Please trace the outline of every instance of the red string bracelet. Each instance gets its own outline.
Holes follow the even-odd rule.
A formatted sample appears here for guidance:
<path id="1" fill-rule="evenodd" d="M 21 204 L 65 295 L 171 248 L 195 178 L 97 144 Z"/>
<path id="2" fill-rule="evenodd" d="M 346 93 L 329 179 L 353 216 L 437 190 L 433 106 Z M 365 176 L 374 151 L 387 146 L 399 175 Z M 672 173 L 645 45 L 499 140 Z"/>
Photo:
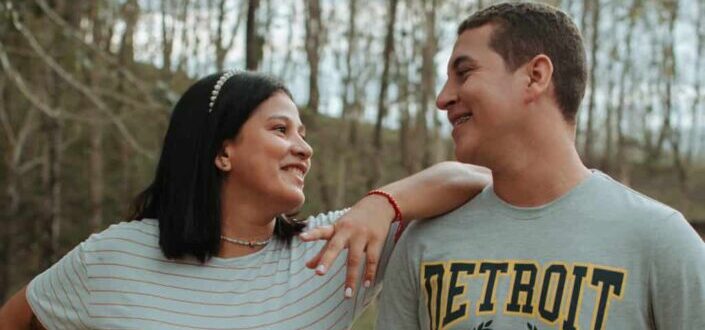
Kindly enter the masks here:
<path id="1" fill-rule="evenodd" d="M 405 229 L 406 225 L 402 220 L 403 220 L 402 214 L 397 202 L 390 194 L 385 192 L 381 190 L 373 190 L 369 192 L 368 191 L 367 196 L 372 195 L 379 195 L 385 197 L 389 203 L 393 208 L 395 212 L 395 217 L 392 222 L 399 222 L 399 226 L 398 226 L 394 236 L 394 242 L 396 243 Z"/>
<path id="2" fill-rule="evenodd" d="M 389 203 L 393 208 L 395 213 L 394 222 L 398 221 L 402 221 L 402 214 L 400 209 L 395 199 L 388 193 L 381 190 L 373 190 L 369 192 L 368 191 L 367 195 L 379 195 L 385 197 Z"/>

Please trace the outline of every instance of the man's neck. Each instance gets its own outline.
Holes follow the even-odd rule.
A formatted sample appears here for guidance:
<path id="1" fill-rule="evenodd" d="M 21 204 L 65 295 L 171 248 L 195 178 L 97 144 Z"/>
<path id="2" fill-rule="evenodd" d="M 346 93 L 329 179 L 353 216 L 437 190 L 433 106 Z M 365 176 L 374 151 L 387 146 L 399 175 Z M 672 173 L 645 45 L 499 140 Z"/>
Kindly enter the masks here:
<path id="1" fill-rule="evenodd" d="M 512 205 L 523 207 L 541 206 L 555 200 L 567 193 L 589 176 L 590 172 L 582 163 L 571 139 L 544 136 L 534 140 L 531 146 L 525 146 L 518 150 L 513 150 L 510 156 L 503 160 L 501 165 L 492 167 L 493 173 L 494 190 L 498 197 Z"/>

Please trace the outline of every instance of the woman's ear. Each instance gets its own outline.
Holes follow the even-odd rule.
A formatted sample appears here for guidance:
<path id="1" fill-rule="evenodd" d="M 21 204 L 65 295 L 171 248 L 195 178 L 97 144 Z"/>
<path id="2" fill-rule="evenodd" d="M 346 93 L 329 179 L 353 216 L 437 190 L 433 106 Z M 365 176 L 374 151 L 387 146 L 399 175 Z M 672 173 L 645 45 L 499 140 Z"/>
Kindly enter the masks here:
<path id="1" fill-rule="evenodd" d="M 224 172 L 226 172 L 230 171 L 231 167 L 231 162 L 227 148 L 227 144 L 224 144 L 222 148 L 220 150 L 216 155 L 214 162 L 215 166 L 220 170 Z"/>

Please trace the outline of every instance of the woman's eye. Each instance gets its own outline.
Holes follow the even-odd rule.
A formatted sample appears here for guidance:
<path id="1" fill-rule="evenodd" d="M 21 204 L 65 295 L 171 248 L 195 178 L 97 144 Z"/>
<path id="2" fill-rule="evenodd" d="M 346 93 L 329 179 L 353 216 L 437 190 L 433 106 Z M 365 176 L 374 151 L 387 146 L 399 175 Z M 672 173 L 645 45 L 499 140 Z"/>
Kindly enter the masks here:
<path id="1" fill-rule="evenodd" d="M 286 126 L 276 126 L 274 129 L 282 133 L 286 133 Z"/>

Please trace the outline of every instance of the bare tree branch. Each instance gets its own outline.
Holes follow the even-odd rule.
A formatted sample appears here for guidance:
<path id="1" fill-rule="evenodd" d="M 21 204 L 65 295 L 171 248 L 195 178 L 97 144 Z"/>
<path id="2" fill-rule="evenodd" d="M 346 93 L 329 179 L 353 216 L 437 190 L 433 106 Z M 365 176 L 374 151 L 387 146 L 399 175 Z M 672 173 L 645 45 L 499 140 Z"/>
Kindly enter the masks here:
<path id="1" fill-rule="evenodd" d="M 50 118 L 58 118 L 60 111 L 57 110 L 42 102 L 31 93 L 31 89 L 27 87 L 21 75 L 14 69 L 9 61 L 4 44 L 0 40 L 0 62 L 6 74 L 15 84 L 18 89 L 27 99 L 31 103 L 38 109 Z"/>
<path id="2" fill-rule="evenodd" d="M 148 84 L 138 78 L 131 72 L 121 65 L 115 57 L 85 40 L 82 35 L 64 20 L 47 4 L 45 0 L 34 0 L 37 4 L 52 22 L 59 26 L 64 33 L 79 41 L 84 46 L 97 54 L 101 59 L 114 66 L 118 73 L 122 74 L 128 81 L 136 86 L 136 90 L 142 94 L 145 98 L 143 102 L 148 102 L 150 106 L 159 107 L 160 103 L 154 100 L 153 96 L 149 92 L 151 89 Z"/>
<path id="3" fill-rule="evenodd" d="M 9 116 L 4 105 L 4 92 L 6 81 L 4 78 L 0 80 L 0 123 L 2 126 L 7 139 L 11 147 L 15 145 L 16 141 L 15 139 L 15 135 L 14 131 L 10 122 Z"/>
<path id="4" fill-rule="evenodd" d="M 97 109 L 105 113 L 131 147 L 139 153 L 150 159 L 154 159 L 154 154 L 141 146 L 132 135 L 124 123 L 117 118 L 108 108 L 106 104 L 86 86 L 77 80 L 50 56 L 39 43 L 29 30 L 25 28 L 19 20 L 17 13 L 13 12 L 12 18 L 13 25 L 27 41 L 33 50 L 39 55 L 40 59 L 52 69 L 60 77 L 70 85 L 84 95 L 95 105 Z"/>

